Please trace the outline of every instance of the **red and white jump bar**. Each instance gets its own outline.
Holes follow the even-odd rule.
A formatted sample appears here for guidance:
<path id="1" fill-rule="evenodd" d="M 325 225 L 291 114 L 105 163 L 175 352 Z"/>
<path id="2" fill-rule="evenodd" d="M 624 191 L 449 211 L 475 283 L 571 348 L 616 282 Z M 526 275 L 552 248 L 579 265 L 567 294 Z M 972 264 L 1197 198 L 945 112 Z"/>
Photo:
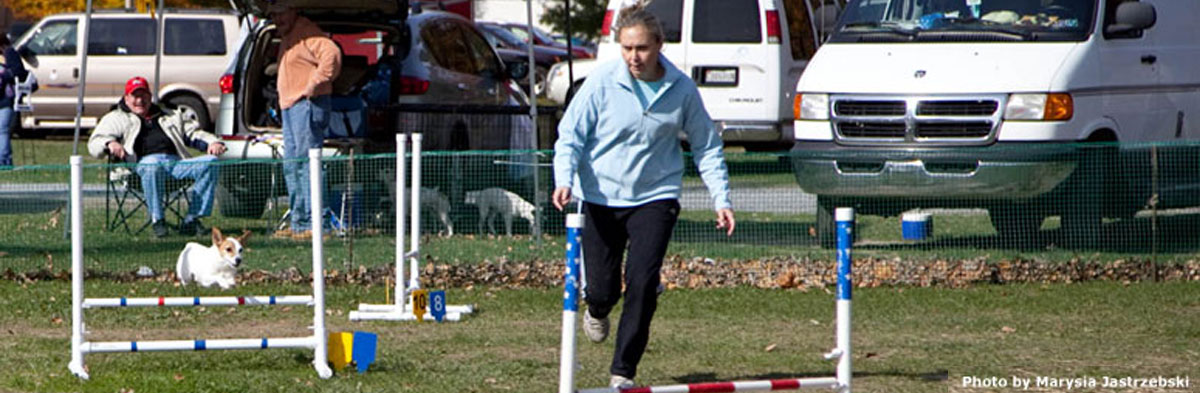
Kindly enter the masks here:
<path id="1" fill-rule="evenodd" d="M 794 390 L 804 388 L 824 388 L 833 389 L 839 386 L 836 378 L 832 377 L 824 378 L 785 379 L 769 380 L 703 383 L 647 387 L 639 387 L 622 389 L 612 388 L 579 389 L 578 393 L 720 393 Z"/>
<path id="2" fill-rule="evenodd" d="M 183 307 L 208 306 L 275 305 L 311 306 L 314 298 L 310 295 L 300 295 L 298 296 L 259 296 L 217 297 L 171 297 L 113 298 L 86 298 L 83 303 L 83 308 L 130 307 L 151 307 L 168 306 Z"/>

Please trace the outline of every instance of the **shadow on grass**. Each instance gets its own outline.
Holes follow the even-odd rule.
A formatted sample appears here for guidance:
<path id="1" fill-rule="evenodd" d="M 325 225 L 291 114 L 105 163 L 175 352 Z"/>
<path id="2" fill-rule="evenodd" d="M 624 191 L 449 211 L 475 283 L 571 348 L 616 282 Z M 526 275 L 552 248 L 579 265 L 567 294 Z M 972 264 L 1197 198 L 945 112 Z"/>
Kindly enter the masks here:
<path id="1" fill-rule="evenodd" d="M 717 373 L 693 373 L 671 378 L 677 383 L 684 384 L 741 381 L 787 379 L 833 377 L 834 375 L 832 368 L 827 372 L 789 373 L 770 373 L 736 376 L 728 380 L 717 379 Z M 948 370 L 936 370 L 928 372 L 904 372 L 893 370 L 874 372 L 852 372 L 853 378 L 858 378 L 882 376 L 887 377 L 898 377 L 927 382 L 940 382 L 948 379 Z"/>
<path id="2" fill-rule="evenodd" d="M 1192 253 L 1200 251 L 1200 234 L 1194 229 L 1200 226 L 1200 214 L 1177 214 L 1157 217 L 1157 226 L 1151 217 L 1140 217 L 1118 220 L 1103 224 L 1097 247 L 1078 250 L 1087 251 L 1140 253 Z M 1005 249 L 1035 251 L 1043 251 L 1051 249 L 1064 249 L 1070 242 L 1067 233 L 1060 228 L 1043 230 L 1020 237 L 1006 237 L 997 235 L 949 237 L 943 236 L 935 240 L 916 242 L 891 242 L 884 244 L 856 244 L 855 248 L 868 249 L 901 250 L 926 250 L 951 248 Z"/>

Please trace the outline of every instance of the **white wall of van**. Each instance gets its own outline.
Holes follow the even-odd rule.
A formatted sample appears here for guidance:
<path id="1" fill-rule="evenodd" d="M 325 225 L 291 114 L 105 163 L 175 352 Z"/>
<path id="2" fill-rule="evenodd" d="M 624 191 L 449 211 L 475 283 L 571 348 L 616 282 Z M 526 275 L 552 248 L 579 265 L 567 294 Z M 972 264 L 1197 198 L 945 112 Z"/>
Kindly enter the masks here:
<path id="1" fill-rule="evenodd" d="M 134 76 L 142 76 L 154 83 L 156 50 L 162 53 L 159 96 L 163 103 L 174 106 L 184 106 L 204 124 L 211 125 L 218 112 L 220 92 L 217 81 L 236 52 L 234 45 L 238 35 L 238 19 L 231 11 L 167 10 L 163 43 L 155 44 L 155 28 L 157 20 L 150 15 L 124 10 L 105 10 L 92 15 L 83 117 L 80 124 L 91 128 L 123 95 L 124 82 Z M 46 16 L 15 44 L 25 60 L 25 65 L 38 78 L 40 89 L 31 96 L 34 112 L 22 113 L 22 126 L 27 129 L 70 128 L 74 125 L 83 61 L 82 46 L 86 18 L 82 12 Z"/>
<path id="2" fill-rule="evenodd" d="M 744 145 L 749 148 L 776 149 L 789 147 L 792 142 L 792 88 L 802 72 L 805 61 L 793 59 L 787 25 L 780 0 L 734 0 L 722 1 L 654 0 L 646 8 L 660 18 L 667 36 L 662 53 L 696 81 L 707 110 L 727 143 Z M 620 61 L 620 50 L 611 27 L 619 16 L 620 9 L 629 4 L 630 0 L 609 0 L 596 61 Z M 566 71 L 559 65 L 557 83 L 562 85 Z M 551 90 L 555 97 L 566 96 L 561 87 Z M 583 73 L 576 69 L 577 79 Z"/>

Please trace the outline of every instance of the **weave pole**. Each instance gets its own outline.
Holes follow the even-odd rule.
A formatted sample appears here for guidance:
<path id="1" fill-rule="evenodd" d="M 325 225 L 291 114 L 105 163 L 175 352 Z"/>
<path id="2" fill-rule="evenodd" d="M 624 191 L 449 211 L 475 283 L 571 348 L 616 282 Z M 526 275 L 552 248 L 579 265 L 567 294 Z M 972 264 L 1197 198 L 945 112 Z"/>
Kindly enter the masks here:
<path id="1" fill-rule="evenodd" d="M 313 366 L 321 379 L 332 377 L 332 370 L 326 362 L 326 331 L 324 321 L 323 243 L 321 214 L 323 181 L 321 174 L 321 162 L 320 149 L 309 149 L 310 196 L 312 203 L 312 278 L 313 294 L 297 296 L 167 297 L 141 298 L 84 298 L 84 288 L 82 199 L 82 157 L 71 156 L 72 301 L 72 317 L 71 360 L 67 367 L 73 374 L 85 380 L 90 378 L 84 365 L 84 358 L 87 353 L 126 353 L 165 351 L 252 350 L 283 348 L 311 349 L 314 353 Z M 313 307 L 312 336 L 277 338 L 211 339 L 90 342 L 85 340 L 84 321 L 84 308 L 90 308 L 233 306 L 242 305 L 307 305 Z"/>
<path id="2" fill-rule="evenodd" d="M 402 133 L 396 135 L 397 153 L 396 157 L 395 202 L 396 239 L 395 254 L 396 295 L 393 304 L 359 304 L 358 310 L 349 312 L 350 321 L 372 320 L 411 321 L 418 319 L 413 310 L 411 295 L 413 291 L 420 289 L 420 213 L 421 155 L 422 134 L 416 132 L 412 136 L 412 185 L 408 185 L 405 160 L 407 152 L 408 136 Z M 443 319 L 447 321 L 459 321 L 463 315 L 473 313 L 473 307 L 466 305 L 445 305 L 445 315 Z M 405 192 L 406 184 L 411 194 L 411 226 L 408 252 L 403 241 L 406 233 L 404 225 L 406 220 L 405 211 L 406 201 Z M 407 285 L 405 279 L 405 261 L 409 263 L 409 275 Z M 425 315 L 432 315 L 427 305 Z"/>
<path id="3" fill-rule="evenodd" d="M 573 213 L 566 216 L 566 224 L 567 229 L 566 240 L 566 270 L 564 278 L 563 311 L 560 358 L 560 370 L 559 393 L 574 393 L 574 377 L 576 353 L 576 316 L 578 312 L 578 301 L 580 278 L 579 260 L 580 252 L 580 239 L 585 220 L 582 214 Z"/>
<path id="4" fill-rule="evenodd" d="M 855 211 L 851 208 L 836 208 L 835 215 L 837 226 L 837 284 L 835 348 L 823 356 L 828 360 L 838 359 L 836 377 L 800 378 L 748 381 L 718 382 L 626 388 L 620 389 L 611 387 L 574 390 L 575 336 L 578 286 L 578 258 L 579 254 L 578 231 L 583 225 L 583 215 L 568 215 L 566 271 L 563 311 L 563 330 L 560 363 L 560 374 L 559 393 L 717 393 L 775 391 L 815 388 L 831 389 L 844 393 L 851 392 L 851 306 L 851 253 Z M 572 228 L 572 216 L 578 216 L 578 228 Z"/>

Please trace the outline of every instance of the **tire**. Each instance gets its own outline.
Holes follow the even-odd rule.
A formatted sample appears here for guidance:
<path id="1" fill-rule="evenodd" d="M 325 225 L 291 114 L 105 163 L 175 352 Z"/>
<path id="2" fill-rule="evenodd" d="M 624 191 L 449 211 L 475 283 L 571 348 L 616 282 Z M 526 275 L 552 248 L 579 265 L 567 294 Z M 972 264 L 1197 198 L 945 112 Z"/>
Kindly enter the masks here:
<path id="1" fill-rule="evenodd" d="M 989 208 L 989 218 L 1002 243 L 1009 246 L 1021 246 L 1035 238 L 1043 222 L 1045 217 L 1042 213 L 1035 211 L 1028 207 L 1017 205 L 1007 205 Z"/>
<path id="2" fill-rule="evenodd" d="M 190 95 L 178 95 L 168 98 L 166 101 L 167 106 L 180 110 L 184 114 L 185 118 L 191 118 L 198 122 L 201 129 L 208 131 L 212 131 L 212 123 L 208 113 L 207 106 L 197 97 Z"/>
<path id="3" fill-rule="evenodd" d="M 270 177 L 273 172 L 278 172 L 273 164 L 252 163 L 250 164 L 239 164 L 223 165 L 216 193 L 217 204 L 221 214 L 227 217 L 250 218 L 260 218 L 265 210 L 267 200 L 271 191 L 263 186 L 269 187 L 271 183 Z M 285 192 L 282 177 L 278 177 L 275 193 Z"/>
<path id="4" fill-rule="evenodd" d="M 572 84 L 569 88 L 566 97 L 566 99 L 563 105 L 564 108 L 569 105 L 573 97 L 581 87 L 585 80 L 581 80 Z"/>
<path id="5" fill-rule="evenodd" d="M 837 246 L 836 225 L 834 214 L 836 206 L 834 201 L 830 198 L 818 195 L 817 199 L 816 218 L 816 232 L 817 242 L 821 248 L 831 249 Z"/>
<path id="6" fill-rule="evenodd" d="M 1070 195 L 1062 213 L 1062 242 L 1067 248 L 1082 249 L 1094 249 L 1100 244 L 1105 193 L 1106 175 L 1112 168 L 1108 164 L 1115 164 L 1116 150 L 1106 147 L 1084 148 L 1081 152 L 1080 164 L 1073 179 Z"/>

